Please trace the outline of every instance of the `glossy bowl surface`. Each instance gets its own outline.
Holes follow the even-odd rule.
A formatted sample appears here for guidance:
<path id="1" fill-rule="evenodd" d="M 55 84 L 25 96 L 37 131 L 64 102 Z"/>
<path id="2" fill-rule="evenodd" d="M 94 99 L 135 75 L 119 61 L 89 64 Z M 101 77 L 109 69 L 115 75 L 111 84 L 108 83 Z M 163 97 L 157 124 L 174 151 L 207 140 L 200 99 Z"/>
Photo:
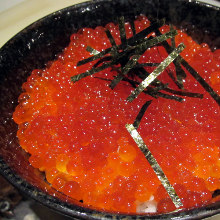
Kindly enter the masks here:
<path id="1" fill-rule="evenodd" d="M 17 127 L 12 118 L 12 114 L 17 104 L 18 97 L 21 92 L 21 86 L 26 80 L 33 69 L 39 68 L 43 68 L 48 61 L 55 59 L 56 55 L 60 53 L 64 47 L 68 45 L 70 35 L 83 27 L 95 27 L 99 25 L 104 25 L 122 15 L 125 16 L 126 20 L 132 19 L 136 15 L 143 14 L 159 18 L 166 18 L 167 21 L 179 27 L 186 28 L 189 35 L 199 42 L 207 42 L 211 48 L 220 48 L 220 9 L 216 7 L 194 1 L 186 0 L 140 0 L 136 1 L 132 0 L 94 0 L 60 10 L 42 19 L 37 21 L 20 32 L 3 46 L 0 51 L 0 97 L 1 103 L 0 107 L 1 111 L 0 120 L 0 173 L 16 187 L 28 196 L 47 206 L 68 216 L 87 219 L 117 219 L 121 218 L 132 219 L 156 219 L 160 218 L 167 219 L 199 219 L 220 213 L 220 201 L 208 206 L 186 211 L 160 215 L 130 215 L 114 213 L 108 213 L 83 206 L 81 203 L 71 199 L 51 188 L 45 180 L 43 174 L 31 166 L 28 161 L 28 155 L 20 148 L 16 135 Z"/>

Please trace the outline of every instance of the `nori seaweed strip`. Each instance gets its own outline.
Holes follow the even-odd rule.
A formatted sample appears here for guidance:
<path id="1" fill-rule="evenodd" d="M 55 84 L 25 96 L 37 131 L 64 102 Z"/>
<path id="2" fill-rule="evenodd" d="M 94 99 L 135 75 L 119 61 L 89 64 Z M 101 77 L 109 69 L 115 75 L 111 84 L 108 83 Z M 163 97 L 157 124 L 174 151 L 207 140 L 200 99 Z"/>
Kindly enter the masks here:
<path id="1" fill-rule="evenodd" d="M 169 88 L 166 88 L 168 84 L 164 84 L 162 83 L 155 86 L 158 86 L 153 88 L 150 86 L 149 86 L 142 92 L 144 93 L 151 96 L 156 99 L 159 98 L 156 96 L 160 96 L 158 97 L 174 100 L 180 102 L 182 102 L 184 99 L 181 97 L 171 95 L 164 93 L 158 91 L 161 90 L 167 91 L 165 90 Z M 122 81 L 125 81 L 130 83 L 133 88 L 136 88 L 140 83 L 131 79 L 130 79 L 126 77 L 124 77 Z M 108 81 L 111 81 L 109 78 Z M 104 79 L 103 77 L 102 79 Z"/>
<path id="2" fill-rule="evenodd" d="M 156 88 L 161 86 L 161 90 L 163 90 L 170 93 L 177 95 L 189 97 L 196 98 L 201 98 L 201 99 L 203 98 L 203 94 L 198 93 L 194 93 L 186 91 L 182 91 L 174 90 L 168 87 L 166 87 L 166 84 L 164 84 L 160 81 L 157 79 L 156 79 L 150 84 L 152 85 L 156 87 Z M 138 68 L 139 71 L 140 71 L 137 76 L 139 76 L 140 79 L 144 80 L 149 74 L 144 68 Z M 140 83 L 133 81 L 137 84 L 136 85 Z M 180 101 L 179 97 L 178 96 L 178 101 Z M 175 99 L 176 98 L 171 98 L 171 99 Z M 167 98 L 165 97 L 163 97 L 163 98 Z M 150 88 L 152 87 L 147 87 Z M 163 96 L 162 94 L 161 96 Z M 169 98 L 170 100 L 170 96 Z M 144 91 L 145 93 L 145 90 Z M 167 97 L 168 98 L 168 95 Z"/>
<path id="3" fill-rule="evenodd" d="M 181 89 L 184 89 L 183 83 L 183 79 L 184 79 L 186 78 L 186 74 L 184 70 L 182 69 L 181 65 L 181 61 L 179 57 L 175 60 L 174 59 L 175 70 L 176 68 L 177 83 L 176 82 L 177 86 Z"/>
<path id="4" fill-rule="evenodd" d="M 133 46 L 127 47 L 127 50 L 125 51 L 130 51 L 134 49 L 143 49 L 149 47 L 147 46 L 152 44 L 152 46 L 157 44 L 170 38 L 176 35 L 177 33 L 177 31 L 175 30 L 173 31 L 171 31 L 157 37 L 149 39 L 145 39 L 140 43 Z M 111 53 L 111 51 L 116 49 L 118 50 L 122 48 L 120 47 L 122 44 L 116 47 L 117 48 L 112 48 L 112 47 L 102 51 L 98 54 L 80 61 L 77 64 L 77 66 L 79 66 L 95 60 L 101 58 L 108 53 Z M 154 45 L 153 43 L 154 41 Z"/>
<path id="5" fill-rule="evenodd" d="M 154 67 L 159 65 L 161 63 L 137 63 L 135 67 Z"/>
<path id="6" fill-rule="evenodd" d="M 135 73 L 139 73 L 136 75 L 142 80 L 144 80 L 148 75 L 149 77 L 150 73 L 148 73 L 145 69 L 141 67 L 141 68 L 136 69 Z M 160 87 L 161 88 L 165 88 L 165 84 L 164 84 L 157 79 L 155 79 L 151 84 L 151 85 L 156 87 L 156 88 Z M 147 90 L 142 91 L 147 94 L 153 96 L 151 97 L 157 98 L 157 96 L 155 96 L 155 88 L 151 88 L 150 85 L 147 89 Z M 139 85 L 141 83 L 134 81 L 137 84 L 135 85 Z M 134 88 L 136 88 L 135 86 Z"/>
<path id="7" fill-rule="evenodd" d="M 177 59 L 173 61 L 174 65 L 176 70 L 177 80 L 172 76 L 172 73 L 169 74 L 169 75 L 174 82 L 178 87 L 178 88 L 183 89 L 183 79 L 187 78 L 186 77 L 186 74 L 184 70 L 182 68 L 180 64 L 180 57 L 177 58 Z M 168 42 L 162 42 L 161 44 L 166 50 L 168 54 L 172 52 L 172 51 L 175 47 L 175 38 L 171 38 L 171 47 Z M 160 36 L 162 33 L 158 30 L 160 29 L 156 29 L 155 32 L 157 36 Z M 170 30 L 174 30 L 172 23 L 170 26 Z M 156 19 L 152 19 L 152 21 L 149 17 L 149 21 L 150 19 L 154 24 L 155 20 Z"/>
<path id="8" fill-rule="evenodd" d="M 148 72 L 148 70 L 147 72 L 145 68 L 141 67 L 142 68 L 138 68 L 137 75 L 141 80 L 147 79 L 145 78 L 151 74 Z M 151 85 L 156 87 L 160 85 L 164 85 L 160 80 L 156 78 L 151 84 Z"/>
<path id="9" fill-rule="evenodd" d="M 143 80 L 148 76 L 151 74 L 145 69 L 146 68 L 140 67 L 136 69 L 136 75 L 142 80 Z M 157 80 L 156 78 L 155 81 L 153 83 Z M 157 82 L 156 84 L 158 84 Z"/>
<path id="10" fill-rule="evenodd" d="M 166 84 L 161 84 L 163 83 L 159 84 L 155 87 L 150 87 L 150 85 L 147 89 L 155 93 L 160 92 L 158 91 L 163 90 L 168 87 L 168 83 Z"/>
<path id="11" fill-rule="evenodd" d="M 101 58 L 105 55 L 109 53 L 110 53 L 112 48 L 108 48 L 108 49 L 102 51 L 98 54 L 82 60 L 77 63 L 77 66 L 80 66 L 93 61 L 97 59 Z"/>
<path id="12" fill-rule="evenodd" d="M 134 49 L 136 50 L 130 55 L 134 55 L 141 52 L 138 51 L 143 51 L 150 47 L 151 47 L 177 34 L 177 32 L 175 31 L 171 31 L 162 35 L 149 40 L 150 39 L 147 39 L 143 42 L 141 44 L 137 45 L 133 48 L 134 47 L 129 47 L 127 51 L 125 53 L 124 51 L 122 52 L 118 55 L 114 57 L 113 56 L 113 61 L 109 62 L 110 63 L 105 63 L 101 66 L 96 68 L 92 68 L 91 70 L 85 72 L 71 77 L 71 81 L 75 82 L 78 81 L 83 78 L 93 74 L 97 72 L 101 71 L 106 68 L 118 62 L 116 61 L 118 60 L 125 56 L 127 52 L 131 51 Z M 102 52 L 101 52 L 97 55 L 93 57 L 95 57 L 99 56 Z M 112 51 L 112 48 L 111 49 Z M 79 76 L 80 75 L 82 76 Z"/>
<path id="13" fill-rule="evenodd" d="M 198 93 L 194 93 L 185 91 L 181 91 L 170 89 L 172 88 L 165 87 L 165 84 L 164 84 L 160 81 L 157 79 L 156 79 L 150 84 L 156 87 L 161 86 L 162 86 L 162 89 L 161 90 L 167 91 L 167 92 L 178 95 L 183 96 L 195 98 L 203 98 L 203 94 Z M 137 75 L 140 79 L 144 80 L 149 74 L 144 68 L 138 68 L 138 70 L 134 72 L 136 72 L 139 71 Z M 178 100 L 176 101 L 180 101 L 179 97 L 177 98 Z M 171 98 L 171 99 L 175 99 L 176 98 Z M 163 98 L 167 98 L 165 97 L 163 97 Z M 170 100 L 170 96 L 169 98 Z M 168 95 L 167 97 L 168 98 Z"/>
<path id="14" fill-rule="evenodd" d="M 168 75 L 173 81 L 177 86 L 179 89 L 183 89 L 182 85 L 177 81 L 173 73 L 174 72 L 168 71 Z M 174 63 L 174 62 L 173 61 L 173 63 Z"/>
<path id="15" fill-rule="evenodd" d="M 97 62 L 93 67 L 93 68 L 85 72 L 71 77 L 71 81 L 75 82 L 78 81 L 83 78 L 91 75 L 98 72 L 103 70 L 113 65 L 118 63 L 119 60 L 125 56 L 125 54 L 123 53 L 121 53 L 119 54 L 112 58 L 113 57 L 104 57 L 103 60 L 106 58 L 111 60 L 110 62 L 106 63 L 105 62 L 102 66 L 96 67 L 99 65 L 100 61 Z"/>
<path id="16" fill-rule="evenodd" d="M 120 53 L 126 53 L 131 52 L 130 56 L 141 54 L 145 52 L 145 50 L 158 44 L 176 35 L 177 35 L 177 31 L 175 29 L 174 31 L 170 31 L 164 34 L 157 37 L 152 37 L 147 39 L 147 38 L 145 39 L 140 43 L 133 46 L 129 46 L 122 52 Z"/>
<path id="17" fill-rule="evenodd" d="M 117 46 L 115 41 L 111 33 L 107 28 L 105 31 L 105 32 L 112 46 L 115 47 Z"/>
<path id="18" fill-rule="evenodd" d="M 146 111 L 150 104 L 151 104 L 152 100 L 148 101 L 147 100 L 143 106 L 142 106 L 140 111 L 137 116 L 133 124 L 134 128 L 137 129 L 138 129 L 140 122 L 144 115 Z"/>
<path id="19" fill-rule="evenodd" d="M 149 86 L 146 91 L 145 89 L 143 92 L 144 93 L 151 96 L 156 99 L 158 98 L 157 96 L 161 97 L 162 98 L 173 100 L 180 102 L 184 101 L 183 100 L 183 98 L 181 97 L 171 95 L 160 92 L 158 91 L 161 90 L 167 90 L 165 89 L 167 88 L 163 89 L 164 85 L 163 84 L 163 88 L 161 84 L 161 88 L 156 87 L 154 88 L 153 88 Z M 124 77 L 122 81 L 129 82 L 133 88 L 136 88 L 139 83 L 139 82 L 133 80 L 128 78 Z M 106 81 L 111 81 L 113 80 L 101 77 L 93 77 L 95 78 Z"/>
<path id="20" fill-rule="evenodd" d="M 220 97 L 211 87 L 198 73 L 198 72 L 193 69 L 188 63 L 186 60 L 182 59 L 181 64 L 182 62 L 182 64 L 188 71 L 200 84 L 211 96 L 216 102 L 220 107 Z"/>
<path id="21" fill-rule="evenodd" d="M 176 58 L 173 62 L 176 70 L 176 73 L 177 81 L 175 81 L 176 85 L 181 89 L 184 89 L 183 83 L 183 79 L 187 78 L 186 77 L 186 74 L 184 70 L 183 69 L 180 64 L 181 64 L 181 60 L 178 56 L 177 59 Z M 175 37 L 171 38 L 171 45 L 172 49 L 176 48 L 175 38 L 173 38 Z M 174 25 L 170 24 L 170 29 L 171 31 L 174 30 L 173 26 Z"/>
<path id="22" fill-rule="evenodd" d="M 134 36 L 130 37 L 132 38 L 127 39 L 127 43 L 130 45 L 135 45 L 136 42 L 142 39 L 147 36 L 147 35 L 155 30 L 155 29 L 160 27 L 164 25 L 165 24 L 165 20 L 163 19 L 152 23 L 152 25 L 151 25 L 140 32 Z M 98 54 L 94 56 L 92 56 L 83 60 L 79 61 L 77 64 L 77 66 L 83 65 L 87 63 L 91 62 L 102 57 L 107 54 L 110 53 L 112 48 L 108 48 L 102 51 Z M 121 44 L 119 45 L 118 45 L 116 49 L 119 50 L 127 47 L 127 45 Z"/>
<path id="23" fill-rule="evenodd" d="M 148 87 L 148 89 L 143 91 L 144 94 L 145 92 L 145 94 L 150 96 L 156 99 L 158 98 L 157 93 L 152 89 L 154 88 L 150 89 Z M 122 80 L 125 81 L 126 81 L 130 83 L 133 87 L 134 88 L 138 87 L 135 85 L 139 85 L 140 84 L 136 84 L 127 78 L 126 78 Z"/>
<path id="24" fill-rule="evenodd" d="M 118 19 L 119 29 L 121 41 L 122 44 L 127 44 L 126 34 L 125 27 L 125 23 L 123 15 L 122 17 L 121 17 Z"/>
<path id="25" fill-rule="evenodd" d="M 162 20 L 159 20 L 155 22 L 154 22 L 148 27 L 138 33 L 134 36 L 128 39 L 127 41 L 129 45 L 135 45 L 135 43 L 143 40 L 146 36 L 152 32 L 153 32 L 157 29 L 161 27 L 165 24 L 165 19 L 160 19 Z"/>
<path id="26" fill-rule="evenodd" d="M 95 78 L 106 81 L 113 81 L 111 79 L 100 77 L 93 77 Z"/>
<path id="27" fill-rule="evenodd" d="M 149 75 L 146 79 L 142 81 L 139 85 L 130 95 L 127 99 L 127 100 L 131 102 L 152 82 L 160 75 L 171 62 L 173 62 L 174 58 L 175 60 L 183 50 L 185 47 L 185 45 L 181 43 L 178 47 L 174 49 L 172 53 L 170 53 L 166 59 Z"/>
<path id="28" fill-rule="evenodd" d="M 160 166 L 157 161 L 154 157 L 151 152 L 146 145 L 143 140 L 139 133 L 137 131 L 132 124 L 126 124 L 126 126 L 125 126 L 127 130 L 142 152 L 154 171 L 169 195 L 174 204 L 176 208 L 183 206 L 183 205 L 180 199 L 176 193 L 174 188 L 170 183 L 168 179 Z"/>
<path id="29" fill-rule="evenodd" d="M 182 102 L 184 99 L 181 97 L 176 96 L 167 94 L 165 93 L 159 92 L 160 88 L 155 87 L 157 88 L 148 87 L 147 89 L 142 92 L 144 93 L 151 96 L 156 99 L 159 97 L 167 99 L 174 100 L 180 102 Z M 124 78 L 123 81 L 127 81 L 128 82 L 135 88 L 137 87 L 133 85 L 138 85 L 140 84 L 136 82 L 126 78 Z M 162 91 L 162 88 L 161 89 Z"/>
<path id="30" fill-rule="evenodd" d="M 96 50 L 89 46 L 87 46 L 86 50 L 92 54 L 95 55 L 99 54 L 100 52 Z"/>
<path id="31" fill-rule="evenodd" d="M 157 37 L 154 37 L 150 39 L 145 39 L 139 44 L 132 47 L 131 46 L 132 50 L 134 48 L 135 50 L 135 54 L 138 54 L 138 51 L 141 50 L 145 50 L 160 43 L 165 41 L 170 38 L 176 35 L 177 35 L 177 31 L 175 29 L 174 31 L 170 31 L 164 34 Z"/>
<path id="32" fill-rule="evenodd" d="M 136 69 L 135 73 L 138 73 L 136 74 L 138 78 L 139 77 L 142 81 L 143 80 L 148 76 L 151 74 L 147 71 L 146 70 L 146 69 L 142 67 L 138 67 L 140 68 Z M 151 84 L 153 86 L 164 85 L 161 81 L 156 78 Z"/>
<path id="33" fill-rule="evenodd" d="M 176 85 L 181 89 L 184 89 L 183 83 L 183 79 L 187 78 L 186 77 L 186 74 L 184 70 L 182 69 L 181 64 L 181 60 L 178 56 L 177 59 L 173 61 L 176 71 L 177 81 L 175 81 Z M 171 38 L 171 45 L 172 49 L 175 49 L 176 45 L 175 41 L 175 37 Z M 170 30 L 174 30 L 172 23 L 171 25 L 170 23 Z"/>
<path id="34" fill-rule="evenodd" d="M 168 92 L 174 94 L 182 96 L 185 96 L 194 98 L 198 98 L 202 99 L 203 98 L 203 94 L 198 93 L 194 93 L 185 91 L 179 91 L 168 88 L 163 88 L 165 89 L 161 89 Z"/>
<path id="35" fill-rule="evenodd" d="M 103 57 L 104 60 L 106 58 L 111 60 L 110 62 L 106 63 L 105 63 L 101 66 L 97 67 L 99 62 L 101 61 L 99 61 L 97 62 L 93 68 L 85 72 L 71 77 L 71 81 L 75 82 L 78 81 L 83 78 L 91 75 L 98 72 L 103 70 L 113 65 L 118 63 L 120 59 L 121 59 L 127 54 L 123 52 L 122 52 L 118 54 L 114 57 L 109 56 L 107 57 Z M 97 55 L 99 55 L 103 52 L 101 52 Z M 111 50 L 113 49 L 111 48 L 110 48 Z"/>
<path id="36" fill-rule="evenodd" d="M 158 95 L 159 90 L 161 90 L 177 95 L 189 97 L 194 98 L 198 98 L 202 99 L 203 98 L 203 94 L 198 93 L 194 93 L 186 91 L 182 91 L 174 90 L 168 87 L 167 88 L 168 84 L 164 84 L 158 80 L 156 78 L 157 82 L 157 85 L 156 83 L 152 83 L 152 85 L 157 86 L 153 88 L 149 86 L 146 91 L 145 89 L 143 92 L 149 95 L 156 94 L 161 97 L 163 98 L 176 100 L 177 101 L 181 102 L 184 100 L 180 97 L 176 96 L 171 96 L 168 94 L 162 93 L 161 91 Z M 126 78 L 124 78 L 123 81 L 126 81 L 133 84 L 134 85 L 139 85 L 139 82 Z M 132 86 L 135 88 L 136 88 L 136 86 Z M 156 98 L 155 96 L 152 97 Z M 109 81 L 111 81 L 110 78 Z"/>
<path id="37" fill-rule="evenodd" d="M 183 83 L 183 79 L 187 78 L 186 77 L 186 74 L 184 70 L 182 69 L 181 64 L 181 59 L 180 61 L 179 57 L 176 57 L 178 58 L 173 61 L 176 71 L 177 81 L 175 81 L 177 86 L 181 89 L 184 89 Z M 176 48 L 175 37 L 174 37 L 172 38 L 171 39 L 171 43 L 172 49 L 175 49 Z M 173 26 L 174 25 L 170 24 L 170 30 L 174 30 Z"/>
<path id="38" fill-rule="evenodd" d="M 117 47 L 116 43 L 111 33 L 107 28 L 105 31 L 105 32 L 112 46 L 112 48 L 110 52 L 112 55 L 112 56 L 116 56 L 118 54 Z"/>
<path id="39" fill-rule="evenodd" d="M 172 39 L 171 37 L 171 43 L 172 49 L 175 49 L 176 47 L 175 40 L 174 36 Z M 173 24 L 168 25 L 170 26 L 170 30 L 174 30 L 173 25 Z"/>
<path id="40" fill-rule="evenodd" d="M 170 95 L 160 92 L 159 93 L 158 91 L 157 96 L 168 99 L 174 100 L 180 102 L 182 102 L 184 99 L 181 97 Z"/>
<path id="41" fill-rule="evenodd" d="M 135 55 L 130 58 L 130 59 L 122 69 L 121 73 L 120 73 L 114 78 L 110 84 L 110 88 L 112 89 L 116 88 L 115 87 L 123 78 L 136 64 L 141 55 Z"/>
<path id="42" fill-rule="evenodd" d="M 181 58 L 181 63 L 188 71 L 200 84 L 210 95 L 216 102 L 220 107 L 220 97 L 212 88 L 199 74 L 194 68 L 190 66 L 186 60 L 181 56 L 179 55 L 180 60 Z M 161 43 L 169 54 L 172 49 L 172 47 L 165 41 Z M 156 35 L 161 35 L 161 33 L 158 29 L 156 30 L 155 31 Z"/>
<path id="43" fill-rule="evenodd" d="M 100 64 L 106 61 L 111 61 L 112 60 L 112 56 L 106 56 L 102 58 L 96 62 L 93 66 L 94 68 L 98 66 Z"/>
<path id="44" fill-rule="evenodd" d="M 134 37 L 136 34 L 136 32 L 134 20 L 133 19 L 129 22 L 130 24 L 133 35 Z"/>
<path id="45" fill-rule="evenodd" d="M 169 55 L 173 50 L 172 48 L 167 41 L 165 41 L 161 43 L 162 47 L 163 45 Z M 154 31 L 157 36 L 163 35 L 162 34 L 159 29 L 155 29 Z M 157 19 L 155 19 L 150 16 L 147 18 L 153 23 L 155 23 Z"/>
<path id="46" fill-rule="evenodd" d="M 165 93 L 160 92 L 158 91 L 163 90 L 162 84 L 161 87 L 157 86 L 159 87 L 155 87 L 153 88 L 149 86 L 145 91 L 144 89 L 143 93 L 144 93 L 151 96 L 156 99 L 159 97 L 167 99 L 174 100 L 180 102 L 182 102 L 184 99 L 181 97 L 176 96 L 167 94 Z M 138 87 L 135 85 L 139 85 L 139 83 L 134 81 L 127 78 L 124 78 L 123 81 L 125 81 L 129 82 L 132 86 L 134 88 Z"/>
<path id="47" fill-rule="evenodd" d="M 123 75 L 124 77 L 130 70 L 131 69 L 135 66 L 138 60 L 145 51 L 146 49 L 155 45 L 159 43 L 168 39 L 177 34 L 177 32 L 175 31 L 170 31 L 172 32 L 168 32 L 163 35 L 162 35 L 159 37 L 154 38 L 149 40 L 150 39 L 147 39 L 139 45 L 138 45 L 133 53 L 134 55 L 127 63 L 122 69 L 122 72 L 115 77 L 110 85 L 110 86 L 113 90 L 117 84 L 123 79 Z"/>
<path id="48" fill-rule="evenodd" d="M 71 81 L 76 82 L 80 80 L 85 77 L 89 76 L 93 74 L 103 70 L 109 67 L 115 63 L 115 61 L 111 61 L 113 62 L 104 63 L 103 65 L 96 68 L 92 68 L 91 70 L 85 72 L 71 77 Z"/>

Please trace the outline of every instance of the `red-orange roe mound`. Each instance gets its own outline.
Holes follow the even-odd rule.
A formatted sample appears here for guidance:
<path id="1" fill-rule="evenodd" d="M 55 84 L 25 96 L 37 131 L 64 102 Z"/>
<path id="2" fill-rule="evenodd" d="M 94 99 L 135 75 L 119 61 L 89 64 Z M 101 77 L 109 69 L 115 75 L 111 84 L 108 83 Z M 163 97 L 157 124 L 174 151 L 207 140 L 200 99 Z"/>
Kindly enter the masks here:
<path id="1" fill-rule="evenodd" d="M 170 212 L 176 210 L 175 206 L 150 165 L 126 129 L 125 124 L 132 124 L 144 103 L 153 98 L 141 93 L 132 103 L 125 100 L 133 89 L 127 82 L 120 82 L 113 90 L 109 88 L 109 81 L 102 80 L 96 77 L 105 77 L 111 79 L 118 73 L 110 68 L 83 79 L 75 83 L 71 82 L 70 77 L 84 72 L 92 68 L 95 62 L 76 67 L 77 62 L 92 55 L 85 50 L 88 45 L 100 52 L 111 45 L 103 27 L 96 27 L 95 29 L 84 28 L 71 36 L 69 45 L 58 58 L 42 70 L 34 70 L 22 87 L 24 92 L 19 96 L 19 103 L 13 115 L 14 121 L 20 126 L 17 134 L 21 147 L 31 155 L 29 160 L 32 165 L 45 173 L 47 181 L 56 189 L 73 198 L 95 208 L 113 211 L 130 213 L 145 212 Z M 182 103 L 162 98 L 154 99 L 148 109 L 140 124 L 138 131 L 163 170 L 182 202 L 184 208 L 198 207 L 212 202 L 212 192 L 220 188 L 220 115 L 219 106 L 194 78 L 186 70 L 187 74 L 184 84 L 185 91 L 189 91 L 204 94 L 204 99 L 185 97 Z M 181 54 L 194 69 L 220 94 L 220 50 L 213 51 L 205 44 L 198 45 L 192 38 L 179 29 L 175 44 L 177 45 L 183 42 L 186 48 Z M 168 55 L 164 48 L 159 45 L 147 50 L 140 59 L 140 63 L 154 62 L 158 63 L 163 61 Z M 171 88 L 178 89 L 167 73 L 176 71 L 172 63 L 159 77 L 162 82 L 168 83 Z M 117 44 L 121 43 L 118 25 L 109 22 L 106 26 L 110 31 Z M 151 24 L 145 16 L 140 16 L 135 22 L 137 33 Z M 126 29 L 127 39 L 133 35 L 130 25 L 126 22 Z M 160 29 L 162 33 L 169 31 L 169 26 L 165 25 Z M 156 67 L 146 67 L 151 71 Z M 149 209 L 149 204 L 153 205 L 154 209 Z"/>

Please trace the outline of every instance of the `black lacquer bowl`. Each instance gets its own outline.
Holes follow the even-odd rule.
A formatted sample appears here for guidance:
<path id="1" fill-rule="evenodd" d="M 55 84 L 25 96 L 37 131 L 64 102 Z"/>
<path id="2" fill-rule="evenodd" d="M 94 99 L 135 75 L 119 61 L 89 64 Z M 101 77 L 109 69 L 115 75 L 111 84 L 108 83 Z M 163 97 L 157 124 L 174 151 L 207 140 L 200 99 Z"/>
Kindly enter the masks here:
<path id="1" fill-rule="evenodd" d="M 28 156 L 19 146 L 16 136 L 17 127 L 12 118 L 12 114 L 17 104 L 18 97 L 21 92 L 21 86 L 26 80 L 31 71 L 36 68 L 43 68 L 48 61 L 55 59 L 56 54 L 60 53 L 64 47 L 68 45 L 70 35 L 83 27 L 95 27 L 98 25 L 104 25 L 109 22 L 114 21 L 116 17 L 123 15 L 127 19 L 132 18 L 136 15 L 143 14 L 159 18 L 166 18 L 167 21 L 179 27 L 187 28 L 189 34 L 198 42 L 207 42 L 211 48 L 220 48 L 220 10 L 216 7 L 194 1 L 180 0 L 109 0 L 94 0 L 94 1 L 72 6 L 52 14 L 34 23 L 19 33 L 4 45 L 0 51 L 0 72 L 1 78 L 0 95 L 1 103 L 0 107 L 1 111 L 0 122 L 0 173 L 16 187 L 29 197 L 34 199 L 43 204 L 66 215 L 78 218 L 93 219 L 108 219 L 115 218 L 119 219 L 123 218 L 132 219 L 157 219 L 161 218 L 166 219 L 199 219 L 220 213 L 220 201 L 208 206 L 185 211 L 160 215 L 130 215 L 114 213 L 108 213 L 83 206 L 82 203 L 68 199 L 62 194 L 51 188 L 45 180 L 43 175 L 29 164 L 28 160 Z"/>

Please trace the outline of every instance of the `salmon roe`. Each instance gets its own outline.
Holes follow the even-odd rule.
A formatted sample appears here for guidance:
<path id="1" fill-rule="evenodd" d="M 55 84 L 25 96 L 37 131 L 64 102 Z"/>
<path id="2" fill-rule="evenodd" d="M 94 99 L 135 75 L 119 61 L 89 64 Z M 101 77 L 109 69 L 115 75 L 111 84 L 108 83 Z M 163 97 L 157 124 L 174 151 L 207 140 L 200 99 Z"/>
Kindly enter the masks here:
<path id="1" fill-rule="evenodd" d="M 219 106 L 191 75 L 186 70 L 187 76 L 184 83 L 184 90 L 204 94 L 204 99 L 186 97 L 182 103 L 173 100 L 162 98 L 155 99 L 142 93 L 131 103 L 125 100 L 134 89 L 126 82 L 122 81 L 112 91 L 109 87 L 109 82 L 96 77 L 103 77 L 111 79 L 117 74 L 116 70 L 109 68 L 93 75 L 82 79 L 75 83 L 71 82 L 70 77 L 84 72 L 92 68 L 95 62 L 76 67 L 77 62 L 92 55 L 85 50 L 88 45 L 99 51 L 111 46 L 105 32 L 105 28 L 99 26 L 94 29 L 84 28 L 71 36 L 69 45 L 56 60 L 48 64 L 44 70 L 35 69 L 22 86 L 24 92 L 19 96 L 19 103 L 13 115 L 14 121 L 20 126 L 17 134 L 21 147 L 31 155 L 29 159 L 31 165 L 45 172 L 47 181 L 56 189 L 71 197 L 95 208 L 126 213 L 149 212 L 156 212 L 161 213 L 173 211 L 175 207 L 164 188 L 146 159 L 125 128 L 126 123 L 132 124 L 144 103 L 148 100 L 153 99 L 140 124 L 138 131 L 175 189 L 183 204 L 183 208 L 190 208 L 205 205 L 212 202 L 212 192 L 220 187 L 220 115 Z M 180 29 L 176 38 L 176 46 L 182 42 L 187 46 L 181 54 L 187 61 L 212 87 L 220 95 L 220 50 L 211 51 L 207 44 L 198 44 L 189 36 Z M 153 62 L 158 63 L 163 61 L 168 55 L 163 46 L 156 46 L 147 50 L 140 59 L 139 63 Z M 178 89 L 169 76 L 168 72 L 175 72 L 175 65 L 171 64 L 158 78 L 165 83 L 169 83 L 169 87 L 176 90 Z M 151 24 L 145 16 L 140 16 L 135 22 L 137 33 Z M 110 30 L 117 44 L 121 43 L 118 25 L 110 23 L 105 26 Z M 126 33 L 128 38 L 133 36 L 130 25 L 126 22 Z M 162 33 L 169 31 L 169 26 L 165 25 L 160 29 Z M 145 67 L 150 73 L 156 67 Z"/>

